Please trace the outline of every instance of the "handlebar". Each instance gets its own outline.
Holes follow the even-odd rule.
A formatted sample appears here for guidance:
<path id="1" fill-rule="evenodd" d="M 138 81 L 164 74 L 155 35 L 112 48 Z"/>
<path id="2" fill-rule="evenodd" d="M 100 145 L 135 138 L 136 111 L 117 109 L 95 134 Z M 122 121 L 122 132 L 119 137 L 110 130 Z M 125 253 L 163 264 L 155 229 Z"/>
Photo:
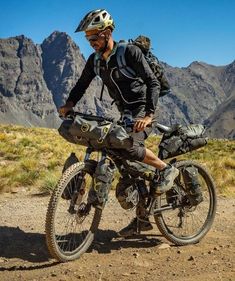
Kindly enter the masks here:
<path id="1" fill-rule="evenodd" d="M 58 116 L 62 119 L 72 119 L 72 120 L 78 115 L 85 118 L 85 119 L 89 120 L 93 120 L 102 122 L 106 121 L 111 122 L 115 122 L 115 119 L 113 118 L 104 117 L 91 114 L 87 114 L 78 112 L 73 110 L 69 110 L 71 111 L 68 111 L 65 117 L 61 116 Z M 127 126 L 129 127 L 134 126 L 135 122 L 133 119 L 127 118 L 123 118 L 123 120 L 120 120 L 116 121 L 118 125 Z M 149 126 L 151 126 L 150 124 Z"/>
<path id="2" fill-rule="evenodd" d="M 67 112 L 65 117 L 61 116 L 58 116 L 62 119 L 72 119 L 72 120 L 78 115 L 85 118 L 89 120 L 99 121 L 101 122 L 105 121 L 114 122 L 114 119 L 112 118 L 97 116 L 92 114 L 88 114 L 82 113 L 72 110 L 71 110 Z"/>
<path id="3" fill-rule="evenodd" d="M 74 118 L 78 115 L 85 118 L 89 120 L 92 120 L 102 122 L 108 121 L 109 122 L 115 122 L 115 119 L 111 118 L 98 116 L 90 114 L 81 113 L 73 110 L 69 111 L 68 111 L 65 117 L 61 116 L 59 116 L 60 118 L 65 119 L 69 119 L 74 120 Z M 117 124 L 124 127 L 126 130 L 128 127 L 129 131 L 131 128 L 132 130 L 135 123 L 135 121 L 129 118 L 125 118 L 122 120 L 117 121 Z M 162 133 L 171 132 L 172 130 L 172 128 L 165 125 L 163 125 L 159 123 L 155 123 L 155 127 Z M 152 124 L 150 124 L 146 127 L 152 127 Z"/>

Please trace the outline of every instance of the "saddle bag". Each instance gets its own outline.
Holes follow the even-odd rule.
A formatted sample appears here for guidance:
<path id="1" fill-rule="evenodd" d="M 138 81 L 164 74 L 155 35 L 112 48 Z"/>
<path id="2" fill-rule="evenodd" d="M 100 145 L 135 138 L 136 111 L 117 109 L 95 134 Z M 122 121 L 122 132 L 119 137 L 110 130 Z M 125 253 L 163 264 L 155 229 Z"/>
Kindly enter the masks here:
<path id="1" fill-rule="evenodd" d="M 178 125 L 177 125 L 173 127 L 171 132 L 164 133 L 160 143 L 159 146 L 159 152 L 158 156 L 160 159 L 164 159 L 176 156 L 182 154 L 186 153 L 199 148 L 207 144 L 207 139 L 203 137 L 203 134 L 205 130 L 204 126 L 200 124 L 194 124 L 186 126 Z"/>

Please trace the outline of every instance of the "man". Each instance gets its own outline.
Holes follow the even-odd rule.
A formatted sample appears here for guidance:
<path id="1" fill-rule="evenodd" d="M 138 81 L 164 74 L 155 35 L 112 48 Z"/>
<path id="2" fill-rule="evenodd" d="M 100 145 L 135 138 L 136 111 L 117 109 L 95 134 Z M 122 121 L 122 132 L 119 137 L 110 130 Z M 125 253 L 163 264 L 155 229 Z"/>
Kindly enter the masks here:
<path id="1" fill-rule="evenodd" d="M 75 32 L 84 31 L 86 38 L 95 52 L 91 54 L 79 79 L 69 95 L 66 104 L 59 109 L 59 113 L 63 116 L 74 107 L 84 94 L 90 83 L 96 75 L 96 69 L 99 64 L 99 75 L 107 87 L 110 95 L 114 100 L 121 114 L 128 110 L 132 115 L 135 121 L 132 136 L 134 140 L 134 146 L 130 149 L 124 149 L 120 150 L 120 156 L 129 160 L 136 160 L 150 165 L 156 168 L 158 172 L 157 179 L 154 184 L 155 192 L 158 195 L 164 193 L 172 187 L 175 178 L 178 176 L 179 172 L 175 167 L 168 165 L 162 161 L 150 150 L 144 147 L 143 143 L 147 136 L 147 126 L 151 124 L 153 119 L 153 115 L 157 104 L 160 88 L 160 84 L 147 63 L 141 50 L 136 46 L 132 45 L 128 45 L 125 52 L 126 63 L 134 70 L 138 78 L 129 77 L 121 72 L 118 66 L 116 54 L 118 44 L 112 39 L 112 32 L 115 27 L 113 19 L 107 11 L 102 9 L 89 12 L 80 23 Z M 137 225 L 137 219 L 135 219 L 125 228 L 118 233 L 123 236 L 129 236 L 136 233 Z M 143 231 L 152 229 L 152 225 L 148 222 L 139 222 L 139 229 Z"/>

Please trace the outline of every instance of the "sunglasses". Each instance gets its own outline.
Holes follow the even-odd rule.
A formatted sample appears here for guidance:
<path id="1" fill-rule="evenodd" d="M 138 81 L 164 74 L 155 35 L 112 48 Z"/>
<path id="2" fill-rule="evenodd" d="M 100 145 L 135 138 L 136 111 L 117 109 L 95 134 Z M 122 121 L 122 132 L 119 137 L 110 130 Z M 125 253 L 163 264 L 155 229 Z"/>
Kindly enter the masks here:
<path id="1" fill-rule="evenodd" d="M 93 35 L 87 36 L 84 37 L 90 42 L 94 42 L 105 36 L 103 33 L 104 32 L 100 32 L 98 33 Z"/>

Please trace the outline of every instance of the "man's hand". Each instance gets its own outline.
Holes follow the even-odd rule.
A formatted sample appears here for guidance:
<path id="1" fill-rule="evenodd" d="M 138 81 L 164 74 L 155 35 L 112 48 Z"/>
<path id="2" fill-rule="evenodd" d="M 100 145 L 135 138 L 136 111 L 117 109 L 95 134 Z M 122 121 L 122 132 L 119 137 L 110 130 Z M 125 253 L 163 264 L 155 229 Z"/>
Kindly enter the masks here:
<path id="1" fill-rule="evenodd" d="M 143 131 L 146 127 L 152 123 L 152 121 L 153 117 L 151 116 L 145 116 L 145 117 L 136 121 L 134 125 L 133 130 L 134 132 Z"/>
<path id="2" fill-rule="evenodd" d="M 66 117 L 66 114 L 73 109 L 74 104 L 72 103 L 74 102 L 68 102 L 63 106 L 61 106 L 58 110 L 59 115 L 63 117 Z"/>

